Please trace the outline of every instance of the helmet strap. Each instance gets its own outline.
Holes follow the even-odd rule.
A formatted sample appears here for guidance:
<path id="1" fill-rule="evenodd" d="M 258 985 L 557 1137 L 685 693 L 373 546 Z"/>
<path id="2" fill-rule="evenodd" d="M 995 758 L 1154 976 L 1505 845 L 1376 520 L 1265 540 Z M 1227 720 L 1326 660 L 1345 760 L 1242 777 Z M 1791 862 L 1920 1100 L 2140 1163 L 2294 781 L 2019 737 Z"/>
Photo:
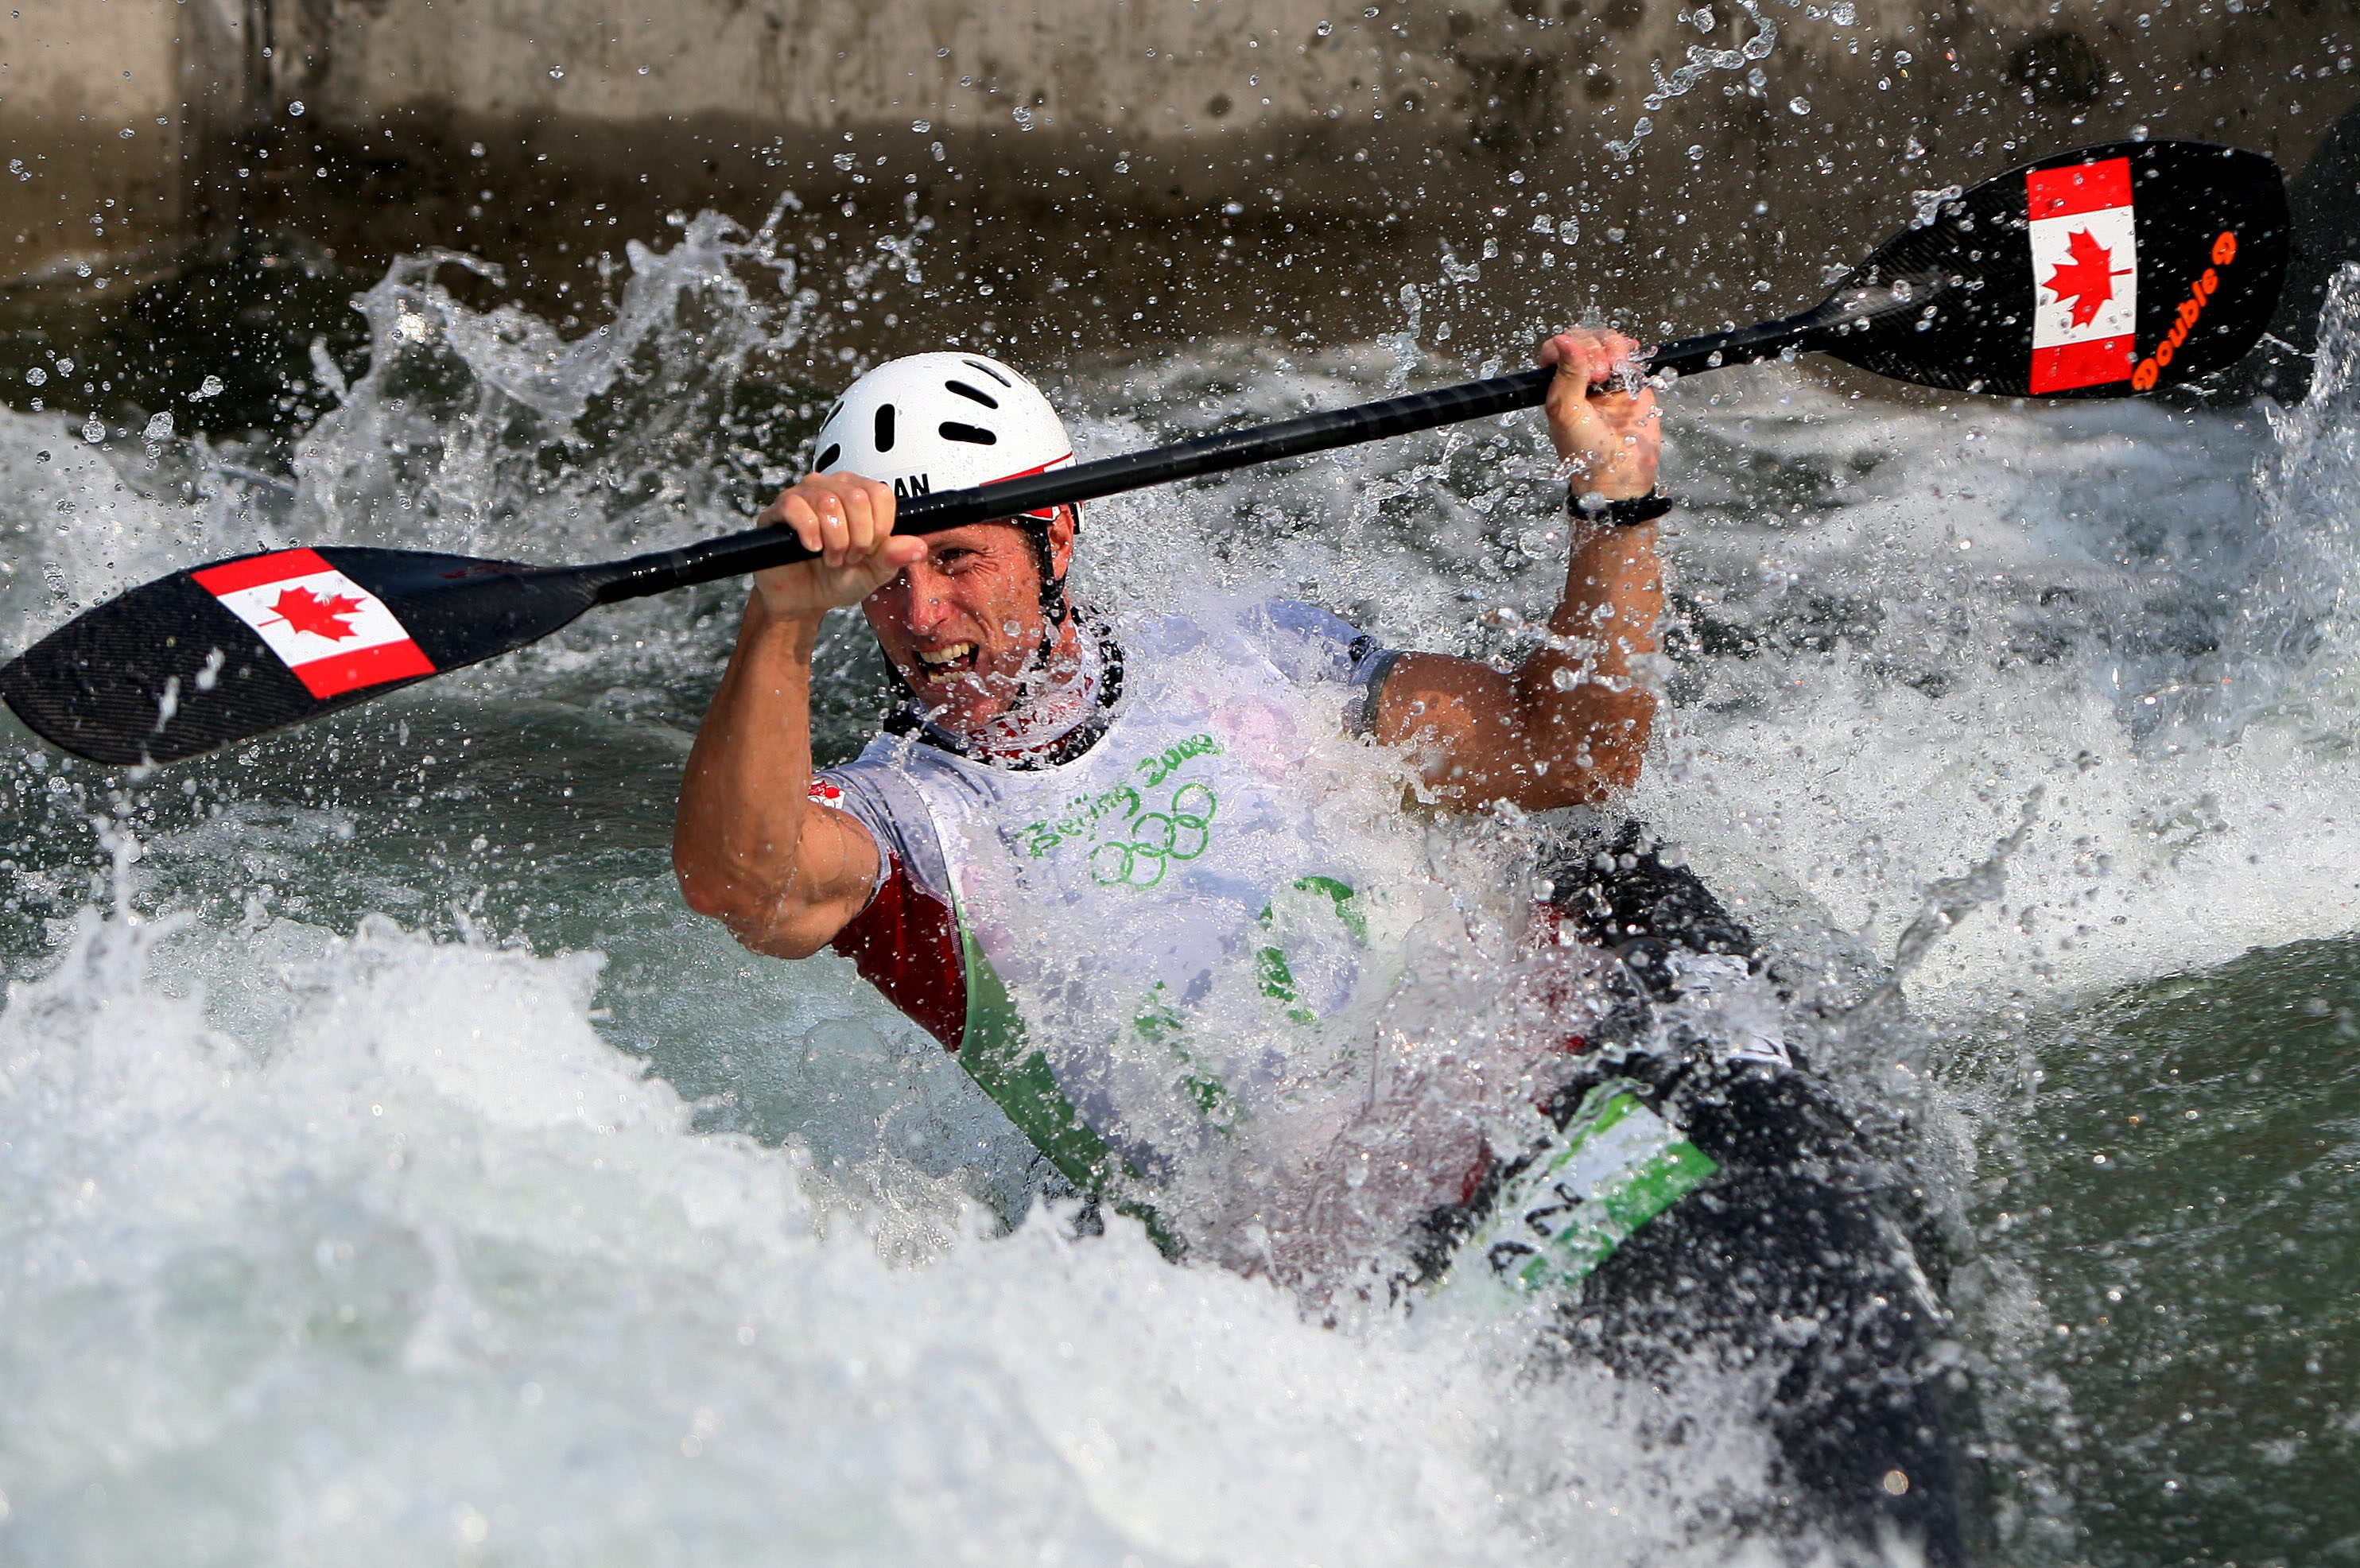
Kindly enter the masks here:
<path id="1" fill-rule="evenodd" d="M 1054 572 L 1045 523 L 1028 517 L 1022 530 L 1031 546 L 1040 574 L 1040 604 L 1043 621 L 1038 647 L 1026 672 L 1026 680 L 1046 681 L 1067 608 L 1063 575 Z"/>
<path id="2" fill-rule="evenodd" d="M 1065 615 L 1063 576 L 1054 572 L 1047 535 L 1047 525 L 1042 520 L 1027 517 L 1020 525 L 1034 559 L 1040 578 L 1039 599 L 1045 625 L 1053 628 L 1061 624 Z"/>
<path id="3" fill-rule="evenodd" d="M 1019 522 L 1033 552 L 1040 577 L 1040 603 L 1044 623 L 1043 652 L 1053 645 L 1054 631 L 1064 624 L 1070 613 L 1070 604 L 1065 590 L 1065 575 L 1054 570 L 1048 537 L 1049 520 L 1028 517 Z M 1079 517 L 1077 506 L 1072 511 L 1077 528 Z"/>
<path id="4" fill-rule="evenodd" d="M 1027 517 L 1019 523 L 1034 556 L 1040 577 L 1040 606 L 1043 621 L 1039 646 L 1026 676 L 1046 681 L 1062 629 L 1072 610 L 1065 586 L 1065 574 L 1054 570 L 1048 533 L 1051 520 Z M 1073 509 L 1074 520 L 1078 528 L 1078 507 Z"/>

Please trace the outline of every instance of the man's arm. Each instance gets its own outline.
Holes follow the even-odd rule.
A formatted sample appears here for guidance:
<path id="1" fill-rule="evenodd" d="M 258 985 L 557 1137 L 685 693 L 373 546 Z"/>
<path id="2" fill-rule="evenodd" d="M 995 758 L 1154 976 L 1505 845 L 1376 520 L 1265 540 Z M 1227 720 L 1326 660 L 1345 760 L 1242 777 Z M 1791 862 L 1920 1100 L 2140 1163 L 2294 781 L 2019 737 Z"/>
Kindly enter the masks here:
<path id="1" fill-rule="evenodd" d="M 862 909 L 880 871 L 881 853 L 866 828 L 849 815 L 811 802 L 810 684 L 812 657 L 821 619 L 833 605 L 856 604 L 924 551 L 923 540 L 892 536 L 893 497 L 890 488 L 844 474 L 805 480 L 766 508 L 761 521 L 792 528 L 822 559 L 759 574 L 736 648 L 688 759 L 676 815 L 673 860 L 683 898 L 694 911 L 724 920 L 740 942 L 756 951 L 785 958 L 803 958 L 826 944 Z"/>
<path id="2" fill-rule="evenodd" d="M 1664 600 L 1653 525 L 1610 527 L 1570 516 L 1571 548 L 1565 589 L 1548 624 L 1550 641 L 1511 673 L 1445 655 L 1404 654 L 1385 673 L 1372 727 L 1377 740 L 1407 746 L 1425 782 L 1450 805 L 1468 810 L 1503 800 L 1531 811 L 1599 801 L 1636 783 L 1652 724 L 1655 698 L 1633 671 L 1633 659 L 1653 652 Z M 1562 333 L 1543 346 L 1542 362 L 1558 366 L 1546 408 L 1559 454 L 1576 466 L 1576 487 L 1614 500 L 1644 495 L 1653 488 L 1660 436 L 1653 392 L 1590 391 L 1627 360 L 1635 343 L 1614 333 Z"/>

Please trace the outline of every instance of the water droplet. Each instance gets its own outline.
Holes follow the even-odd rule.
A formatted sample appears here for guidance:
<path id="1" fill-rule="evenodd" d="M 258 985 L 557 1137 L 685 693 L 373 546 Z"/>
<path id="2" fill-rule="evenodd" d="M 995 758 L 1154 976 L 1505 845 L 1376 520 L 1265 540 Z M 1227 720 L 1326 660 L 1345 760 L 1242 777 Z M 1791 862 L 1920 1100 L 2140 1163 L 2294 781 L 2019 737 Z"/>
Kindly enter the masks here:
<path id="1" fill-rule="evenodd" d="M 554 65 L 549 69 L 548 76 L 554 81 L 562 81 L 565 73 L 562 65 Z"/>
<path id="2" fill-rule="evenodd" d="M 61 376 L 71 376 L 74 372 L 75 363 L 69 358 L 60 358 L 56 361 L 58 374 Z"/>
<path id="3" fill-rule="evenodd" d="M 1851 0 L 1839 0 L 1830 9 L 1830 17 L 1838 26 L 1847 27 L 1854 26 L 1856 21 L 1856 10 Z"/>
<path id="4" fill-rule="evenodd" d="M 1790 112 L 1797 115 L 1807 115 L 1810 113 L 1811 105 L 1807 98 L 1798 95 L 1790 99 L 1787 106 Z"/>
<path id="5" fill-rule="evenodd" d="M 485 146 L 482 142 L 478 141 L 471 144 L 469 150 L 470 156 L 476 158 L 485 158 L 486 150 Z"/>
<path id="6" fill-rule="evenodd" d="M 1700 162 L 1703 158 L 1705 150 L 1699 143 L 1689 147 L 1687 150 L 1687 155 L 1691 161 Z"/>
<path id="7" fill-rule="evenodd" d="M 307 110 L 303 101 L 297 100 L 290 103 L 289 106 L 289 113 L 292 117 L 301 117 Z"/>
<path id="8" fill-rule="evenodd" d="M 833 156 L 832 162 L 835 168 L 840 171 L 850 171 L 858 161 L 853 154 L 847 152 L 838 152 Z"/>
<path id="9" fill-rule="evenodd" d="M 912 122 L 911 127 L 913 133 L 922 135 L 928 134 L 931 130 L 931 122 L 924 119 L 920 119 Z"/>
<path id="10" fill-rule="evenodd" d="M 104 441 L 106 432 L 104 425 L 95 418 L 91 418 L 81 429 L 81 434 L 85 441 L 93 444 L 96 444 Z"/>
<path id="11" fill-rule="evenodd" d="M 224 385 L 219 376 L 208 374 L 202 380 L 194 397 L 198 399 L 209 398 L 220 395 L 224 389 Z"/>
<path id="12" fill-rule="evenodd" d="M 37 366 L 28 369 L 26 375 L 26 380 L 30 385 L 38 387 L 45 384 L 48 379 L 48 373 L 42 368 Z"/>
<path id="13" fill-rule="evenodd" d="M 174 423 L 172 415 L 168 412 L 159 412 L 152 417 L 144 429 L 142 437 L 148 441 L 159 441 L 170 439 L 174 433 Z"/>
<path id="14" fill-rule="evenodd" d="M 1322 20 L 1317 24 L 1315 30 L 1317 36 L 1323 38 L 1331 36 L 1334 30 L 1332 21 Z"/>

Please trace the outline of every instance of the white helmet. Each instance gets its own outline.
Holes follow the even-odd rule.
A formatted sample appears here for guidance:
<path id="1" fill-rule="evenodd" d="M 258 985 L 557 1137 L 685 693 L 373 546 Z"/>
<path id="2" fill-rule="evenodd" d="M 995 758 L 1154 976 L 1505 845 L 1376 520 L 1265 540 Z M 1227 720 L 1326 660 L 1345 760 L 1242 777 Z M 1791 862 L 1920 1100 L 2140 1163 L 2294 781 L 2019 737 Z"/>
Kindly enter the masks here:
<path id="1" fill-rule="evenodd" d="M 854 383 L 826 417 L 817 437 L 814 473 L 849 472 L 892 486 L 898 498 L 982 485 L 1069 466 L 1074 461 L 1070 438 L 1046 397 L 1024 376 L 1003 364 L 979 354 L 938 351 L 900 358 L 874 368 Z M 1054 514 L 1051 508 L 1028 515 L 1046 520 Z"/>

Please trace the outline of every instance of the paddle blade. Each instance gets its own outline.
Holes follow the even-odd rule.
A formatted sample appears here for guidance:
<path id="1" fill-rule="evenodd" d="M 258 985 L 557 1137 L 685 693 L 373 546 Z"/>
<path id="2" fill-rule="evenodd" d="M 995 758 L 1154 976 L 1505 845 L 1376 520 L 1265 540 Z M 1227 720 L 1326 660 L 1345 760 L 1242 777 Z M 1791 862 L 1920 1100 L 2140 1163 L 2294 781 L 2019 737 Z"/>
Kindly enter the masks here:
<path id="1" fill-rule="evenodd" d="M 325 547 L 243 557 L 156 580 L 85 612 L 0 669 L 0 696 L 27 726 L 65 751 L 102 764 L 170 762 L 336 710 L 530 643 L 572 621 L 593 603 L 596 578 L 586 571 L 547 571 L 450 555 L 364 548 Z"/>
<path id="2" fill-rule="evenodd" d="M 1919 311 L 1886 316 L 1813 341 L 1810 346 L 1881 375 L 1936 387 L 2006 395 L 2114 397 L 2190 380 L 2236 364 L 2258 339 L 2275 310 L 2287 261 L 2289 224 L 2284 183 L 2274 162 L 2260 154 L 2199 142 L 2110 143 L 2042 159 L 1985 182 L 1938 209 L 1931 222 L 1892 239 L 1844 280 L 1847 289 L 1935 272 L 1951 280 Z"/>

